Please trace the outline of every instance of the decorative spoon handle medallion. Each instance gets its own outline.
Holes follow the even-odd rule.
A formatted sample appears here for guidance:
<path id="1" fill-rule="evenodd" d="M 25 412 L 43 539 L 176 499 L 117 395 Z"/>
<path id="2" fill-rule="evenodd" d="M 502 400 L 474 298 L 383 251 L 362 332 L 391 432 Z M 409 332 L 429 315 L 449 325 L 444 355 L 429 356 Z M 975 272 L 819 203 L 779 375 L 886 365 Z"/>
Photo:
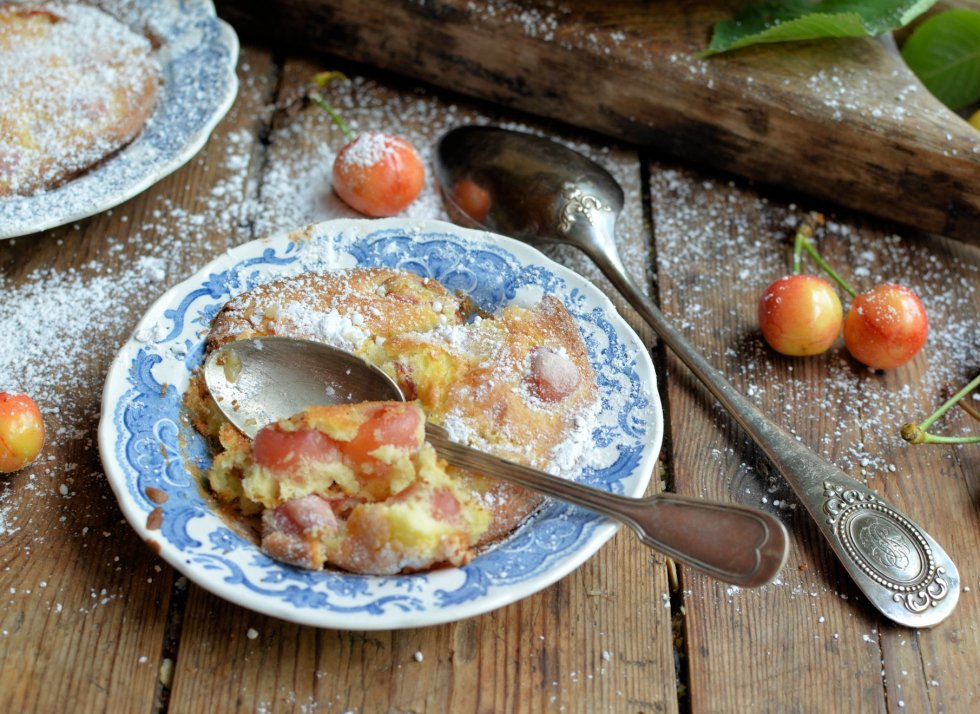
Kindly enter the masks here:
<path id="1" fill-rule="evenodd" d="M 946 567 L 937 563 L 928 537 L 917 526 L 870 491 L 853 488 L 853 484 L 828 481 L 824 483 L 824 510 L 827 515 L 826 523 L 831 527 L 840 545 L 861 569 L 864 576 L 892 592 L 893 601 L 913 613 L 923 613 L 936 606 L 950 594 L 951 583 Z"/>
<path id="2" fill-rule="evenodd" d="M 573 245 L 585 252 L 660 337 L 746 431 L 792 487 L 849 573 L 873 605 L 893 621 L 912 627 L 933 626 L 954 610 L 959 596 L 959 575 L 954 563 L 932 537 L 880 497 L 813 453 L 786 431 L 771 422 L 689 343 L 639 288 L 624 268 L 615 243 L 615 221 L 625 202 L 621 187 L 605 169 L 584 156 L 547 139 L 490 127 L 463 127 L 444 134 L 437 151 L 436 172 L 448 203 L 469 222 L 529 242 L 555 242 Z M 454 186 L 462 179 L 475 184 L 489 196 L 489 208 L 474 216 L 455 200 Z"/>

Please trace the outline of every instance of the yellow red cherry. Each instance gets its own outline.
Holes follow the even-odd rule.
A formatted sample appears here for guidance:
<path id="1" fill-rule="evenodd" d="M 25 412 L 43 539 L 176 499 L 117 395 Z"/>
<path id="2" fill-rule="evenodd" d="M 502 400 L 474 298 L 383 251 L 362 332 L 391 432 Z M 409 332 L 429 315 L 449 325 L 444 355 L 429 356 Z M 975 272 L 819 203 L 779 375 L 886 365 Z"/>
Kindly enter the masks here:
<path id="1" fill-rule="evenodd" d="M 924 306 L 916 294 L 909 288 L 897 284 L 887 283 L 875 287 L 872 291 L 859 295 L 853 300 L 844 323 L 844 334 L 845 346 L 853 357 L 863 364 L 876 369 L 890 369 L 906 363 L 918 353 L 926 342 L 928 331 L 928 320 Z"/>
<path id="2" fill-rule="evenodd" d="M 44 423 L 40 411 L 32 398 L 25 394 L 13 392 L 0 392 L 0 473 L 10 473 L 20 470 L 35 460 L 43 447 L 45 435 Z"/>
<path id="3" fill-rule="evenodd" d="M 425 173 L 422 159 L 411 143 L 401 137 L 373 131 L 363 133 L 343 147 L 336 157 L 333 167 L 333 187 L 338 196 L 354 210 L 372 217 L 385 217 L 399 213 L 413 202 L 423 188 Z"/>
<path id="4" fill-rule="evenodd" d="M 467 217 L 478 223 L 483 223 L 488 216 L 491 206 L 490 193 L 470 178 L 464 178 L 456 183 L 453 190 L 453 197 L 455 204 L 465 213 Z"/>
<path id="5" fill-rule="evenodd" d="M 763 294 L 758 305 L 758 320 L 764 339 L 776 351 L 789 356 L 804 356 L 821 354 L 829 349 L 840 335 L 843 319 L 843 310 L 839 299 L 832 285 L 822 277 L 800 274 L 786 276 L 772 283 Z"/>

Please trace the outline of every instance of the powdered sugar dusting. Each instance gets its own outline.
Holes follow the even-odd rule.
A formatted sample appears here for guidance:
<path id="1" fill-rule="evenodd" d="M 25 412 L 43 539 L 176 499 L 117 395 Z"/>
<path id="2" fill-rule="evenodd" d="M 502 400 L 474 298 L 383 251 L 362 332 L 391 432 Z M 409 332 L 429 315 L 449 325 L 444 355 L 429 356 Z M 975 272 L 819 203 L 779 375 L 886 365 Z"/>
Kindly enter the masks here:
<path id="1" fill-rule="evenodd" d="M 13 504 L 7 500 L 7 490 L 11 487 L 5 484 L 0 494 L 0 536 L 12 536 L 20 530 L 20 527 L 15 524 L 16 520 L 16 516 L 14 512 Z"/>
<path id="2" fill-rule="evenodd" d="M 179 3 L 132 3 L 121 0 L 106 0 L 98 5 L 131 28 L 136 42 L 145 43 L 144 32 L 149 32 L 160 45 L 154 56 L 162 66 L 161 75 L 166 79 L 159 87 L 154 111 L 135 140 L 94 167 L 56 188 L 28 196 L 12 195 L 0 199 L 0 238 L 30 234 L 104 211 L 132 197 L 184 164 L 203 146 L 213 128 L 231 105 L 237 90 L 235 67 L 239 43 L 232 30 L 215 17 L 213 5 L 207 0 L 189 0 Z M 104 80 L 105 68 L 85 70 L 86 82 Z M 100 42 L 112 44 L 115 38 L 99 35 Z M 76 12 L 94 12 L 90 7 Z M 99 107 L 88 107 L 96 115 Z M 87 111 L 83 102 L 79 111 Z"/>
<path id="3" fill-rule="evenodd" d="M 352 142 L 348 146 L 343 155 L 343 161 L 349 166 L 369 167 L 380 163 L 390 156 L 395 155 L 395 151 L 388 136 L 380 132 L 374 131 L 366 131 L 361 134 Z"/>
<path id="4" fill-rule="evenodd" d="M 900 283 L 914 290 L 925 305 L 931 325 L 927 343 L 917 360 L 927 365 L 915 385 L 908 382 L 903 369 L 876 374 L 856 364 L 847 354 L 840 340 L 826 355 L 806 358 L 787 367 L 786 375 L 774 380 L 775 365 L 790 361 L 770 351 L 759 336 L 754 306 L 768 283 L 790 272 L 791 237 L 806 213 L 793 203 L 782 208 L 732 182 L 694 180 L 686 171 L 665 167 L 651 175 L 657 226 L 662 295 L 665 303 L 676 304 L 669 316 L 705 350 L 699 336 L 710 330 L 724 351 L 708 355 L 765 412 L 792 431 L 827 414 L 840 414 L 839 424 L 812 443 L 817 452 L 854 477 L 868 479 L 895 473 L 897 467 L 886 455 L 905 446 L 898 431 L 904 421 L 919 421 L 939 405 L 950 386 L 957 390 L 975 376 L 980 335 L 976 328 L 978 266 L 960 263 L 954 271 L 934 249 L 896 234 L 871 237 L 851 224 L 831 219 L 818 240 L 824 256 L 847 255 L 833 266 L 860 291 L 884 282 Z M 792 503 L 794 499 L 779 475 L 773 475 L 764 489 L 765 502 Z M 697 297 L 708 291 L 736 296 L 732 301 L 709 309 Z M 943 424 L 940 428 L 963 434 L 976 428 L 967 418 Z M 804 368 L 815 359 L 827 373 L 818 380 Z M 921 404 L 921 394 L 934 395 L 931 403 Z M 748 474 L 753 467 L 743 463 L 739 471 Z M 764 223 L 756 218 L 763 213 L 773 217 Z M 818 273 L 816 266 L 808 265 L 806 272 Z M 719 463 L 733 454 L 718 454 Z M 697 268 L 697 278 L 686 274 Z"/>
<path id="5" fill-rule="evenodd" d="M 340 313 L 335 310 L 324 311 L 314 311 L 299 303 L 287 303 L 282 307 L 281 316 L 286 319 L 285 329 L 279 333 L 285 336 L 294 335 L 321 341 L 343 349 L 352 350 L 368 339 L 369 333 L 357 323 L 363 324 L 363 318 Z"/>
<path id="6" fill-rule="evenodd" d="M 100 264 L 92 261 L 86 269 L 62 271 L 39 269 L 30 274 L 21 286 L 7 285 L 4 276 L 0 275 L 0 290 L 5 298 L 0 303 L 0 340 L 5 346 L 0 352 L 0 383 L 29 393 L 45 412 L 63 414 L 90 403 L 90 377 L 97 376 L 75 369 L 65 369 L 66 365 L 106 365 L 118 346 L 109 339 L 93 340 L 93 336 L 103 332 L 107 325 L 123 326 L 132 320 L 135 312 L 129 305 L 131 294 L 141 289 L 154 292 L 162 288 L 156 262 L 140 262 L 122 274 L 97 275 Z"/>

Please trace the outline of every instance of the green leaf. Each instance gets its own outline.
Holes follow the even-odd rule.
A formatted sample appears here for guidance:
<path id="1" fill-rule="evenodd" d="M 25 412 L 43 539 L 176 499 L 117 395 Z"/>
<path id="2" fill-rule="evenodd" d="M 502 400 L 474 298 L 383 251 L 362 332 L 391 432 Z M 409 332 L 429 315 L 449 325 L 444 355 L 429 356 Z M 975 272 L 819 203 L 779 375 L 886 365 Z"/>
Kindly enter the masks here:
<path id="1" fill-rule="evenodd" d="M 930 18 L 921 24 L 909 38 L 902 49 L 902 55 L 907 64 L 929 90 L 941 101 L 954 110 L 967 106 L 980 99 L 980 11 L 965 9 L 945 11 Z"/>
<path id="2" fill-rule="evenodd" d="M 706 56 L 755 44 L 807 40 L 836 37 L 857 37 L 876 36 L 903 26 L 933 5 L 937 0 L 829 0 L 814 3 L 808 0 L 783 0 L 749 7 L 738 14 L 734 20 L 720 22 L 715 26 L 709 46 L 700 56 Z"/>

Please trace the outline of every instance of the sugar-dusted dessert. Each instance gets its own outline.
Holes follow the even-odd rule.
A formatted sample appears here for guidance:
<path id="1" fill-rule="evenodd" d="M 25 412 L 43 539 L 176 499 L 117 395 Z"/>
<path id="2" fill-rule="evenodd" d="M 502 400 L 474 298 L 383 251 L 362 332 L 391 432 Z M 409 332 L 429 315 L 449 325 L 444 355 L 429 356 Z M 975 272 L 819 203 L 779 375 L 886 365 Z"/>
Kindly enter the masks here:
<path id="1" fill-rule="evenodd" d="M 376 268 L 300 275 L 268 283 L 229 301 L 215 318 L 208 339 L 209 351 L 240 338 L 275 335 L 318 340 L 349 350 L 382 368 L 397 381 L 408 399 L 415 400 L 427 419 L 448 429 L 454 439 L 528 465 L 558 471 L 571 469 L 597 404 L 596 381 L 582 337 L 561 301 L 547 295 L 533 307 L 507 306 L 493 315 L 482 314 L 465 299 L 449 293 L 440 283 L 404 271 Z M 220 415 L 199 375 L 193 380 L 185 401 L 200 432 L 217 438 L 222 448 L 209 475 L 212 489 L 220 500 L 233 503 L 245 515 L 264 512 L 263 521 L 269 523 L 269 510 L 283 506 L 259 486 L 251 454 L 255 447 Z M 478 523 L 480 510 L 489 513 L 489 523 L 482 529 L 469 529 L 470 548 L 486 544 L 508 533 L 535 509 L 542 499 L 535 494 L 491 478 L 445 466 L 435 459 L 426 474 L 447 473 L 466 523 Z M 398 500 L 404 480 L 396 478 L 380 490 L 348 480 L 346 486 L 367 489 L 370 503 Z M 287 497 L 326 496 L 335 481 L 326 489 L 315 486 L 294 491 L 291 482 L 285 486 Z M 428 565 L 459 561 L 430 549 L 433 559 Z M 326 562 L 352 570 L 351 562 L 325 554 Z M 297 416 L 294 424 L 307 424 L 315 410 Z M 318 421 L 323 431 L 336 440 L 336 428 Z M 427 567 L 417 558 L 409 568 Z M 266 543 L 266 550 L 278 558 L 277 551 Z M 283 481 L 275 481 L 281 500 Z"/>
<path id="2" fill-rule="evenodd" d="M 92 167 L 133 140 L 141 131 L 154 106 L 161 75 L 150 41 L 97 7 L 73 3 L 0 3 L 0 192 L 0 196 L 27 195 L 56 186 Z"/>
<path id="3" fill-rule="evenodd" d="M 317 569 L 328 563 L 356 573 L 390 574 L 427 568 L 437 563 L 465 564 L 491 520 L 489 511 L 448 474 L 430 445 L 424 442 L 425 414 L 416 402 L 372 402 L 309 408 L 295 417 L 262 428 L 252 443 L 224 453 L 212 468 L 211 483 L 221 498 L 245 498 L 262 505 L 261 548 L 272 557 L 303 567 Z"/>

